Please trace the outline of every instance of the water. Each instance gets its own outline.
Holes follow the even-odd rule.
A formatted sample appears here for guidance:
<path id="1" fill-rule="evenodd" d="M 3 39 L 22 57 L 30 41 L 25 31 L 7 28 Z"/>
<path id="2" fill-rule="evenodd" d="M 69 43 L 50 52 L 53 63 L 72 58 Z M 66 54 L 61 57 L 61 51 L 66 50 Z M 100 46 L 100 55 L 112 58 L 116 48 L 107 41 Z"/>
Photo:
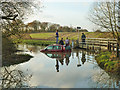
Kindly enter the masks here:
<path id="1" fill-rule="evenodd" d="M 5 67 L 8 71 L 14 71 L 14 73 L 18 72 L 17 70 L 21 71 L 23 75 L 23 77 L 21 78 L 17 76 L 16 80 L 17 82 L 20 78 L 21 85 L 23 84 L 23 87 L 27 86 L 35 88 L 120 88 L 120 80 L 119 78 L 108 74 L 97 65 L 95 58 L 95 54 L 91 52 L 87 52 L 82 50 L 72 50 L 72 52 L 66 53 L 41 53 L 40 51 L 43 47 L 38 46 L 24 45 L 19 45 L 18 48 L 25 51 L 22 53 L 26 53 L 31 55 L 35 57 L 33 58 L 31 58 L 28 62 L 17 64 L 19 65 L 12 65 L 8 67 Z M 14 83 L 13 85 L 9 85 L 9 87 L 20 87 L 20 85 L 18 85 Z M 0 72 L 4 75 L 6 72 L 4 72 L 4 66 L 1 70 L 3 72 Z M 7 85 L 4 84 L 4 87 L 7 87 Z M 26 82 L 24 79 L 26 79 L 27 78 Z M 8 82 L 7 80 L 6 82 Z M 1 85 L 2 87 L 2 84 Z"/>

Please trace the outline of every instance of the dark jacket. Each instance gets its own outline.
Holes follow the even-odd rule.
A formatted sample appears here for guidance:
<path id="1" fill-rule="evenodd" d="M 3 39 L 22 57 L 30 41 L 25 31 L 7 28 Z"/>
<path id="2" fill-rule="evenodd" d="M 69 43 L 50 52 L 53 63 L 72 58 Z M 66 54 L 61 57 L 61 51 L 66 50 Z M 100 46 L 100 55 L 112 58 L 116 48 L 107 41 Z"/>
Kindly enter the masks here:
<path id="1" fill-rule="evenodd" d="M 86 37 L 85 34 L 82 34 L 81 38 L 83 43 L 84 42 L 85 42 Z"/>
<path id="2" fill-rule="evenodd" d="M 61 41 L 60 39 L 59 44 L 64 45 L 64 43 L 62 39 Z"/>
<path id="3" fill-rule="evenodd" d="M 56 37 L 59 37 L 59 35 L 57 31 L 56 33 Z"/>
<path id="4" fill-rule="evenodd" d="M 85 39 L 86 38 L 85 34 L 82 34 L 81 39 Z"/>

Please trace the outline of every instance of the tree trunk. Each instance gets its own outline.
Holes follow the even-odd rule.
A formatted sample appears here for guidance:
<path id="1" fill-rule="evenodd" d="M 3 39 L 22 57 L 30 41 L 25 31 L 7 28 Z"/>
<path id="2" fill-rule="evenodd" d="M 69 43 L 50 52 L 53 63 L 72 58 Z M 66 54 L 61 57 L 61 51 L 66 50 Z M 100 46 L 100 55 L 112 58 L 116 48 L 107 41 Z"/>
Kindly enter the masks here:
<path id="1" fill-rule="evenodd" d="M 120 38 L 117 38 L 117 42 L 120 46 Z"/>
<path id="2" fill-rule="evenodd" d="M 117 57 L 120 57 L 119 53 L 120 43 L 120 38 L 117 38 L 117 45 L 116 49 Z"/>

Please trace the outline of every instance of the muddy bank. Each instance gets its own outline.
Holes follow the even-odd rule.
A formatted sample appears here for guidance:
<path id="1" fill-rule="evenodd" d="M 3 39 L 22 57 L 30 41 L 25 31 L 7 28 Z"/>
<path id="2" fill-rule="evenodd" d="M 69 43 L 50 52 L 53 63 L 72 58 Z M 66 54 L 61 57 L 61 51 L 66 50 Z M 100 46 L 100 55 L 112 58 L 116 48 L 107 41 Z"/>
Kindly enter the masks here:
<path id="1" fill-rule="evenodd" d="M 34 57 L 28 54 L 13 54 L 8 56 L 3 56 L 2 62 L 2 66 L 8 66 L 17 64 L 29 61 L 32 57 L 33 58 Z"/>

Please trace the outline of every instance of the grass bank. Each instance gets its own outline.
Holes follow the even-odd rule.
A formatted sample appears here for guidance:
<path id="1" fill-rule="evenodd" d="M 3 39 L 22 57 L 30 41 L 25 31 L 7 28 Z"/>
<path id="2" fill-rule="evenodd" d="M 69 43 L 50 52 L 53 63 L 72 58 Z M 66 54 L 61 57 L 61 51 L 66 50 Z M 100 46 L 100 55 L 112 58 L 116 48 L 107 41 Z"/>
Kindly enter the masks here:
<path id="1" fill-rule="evenodd" d="M 99 66 L 103 69 L 108 72 L 114 72 L 120 74 L 120 61 L 117 57 L 116 59 L 116 55 L 113 53 L 106 51 L 108 52 L 102 52 L 96 56 L 96 59 Z"/>

